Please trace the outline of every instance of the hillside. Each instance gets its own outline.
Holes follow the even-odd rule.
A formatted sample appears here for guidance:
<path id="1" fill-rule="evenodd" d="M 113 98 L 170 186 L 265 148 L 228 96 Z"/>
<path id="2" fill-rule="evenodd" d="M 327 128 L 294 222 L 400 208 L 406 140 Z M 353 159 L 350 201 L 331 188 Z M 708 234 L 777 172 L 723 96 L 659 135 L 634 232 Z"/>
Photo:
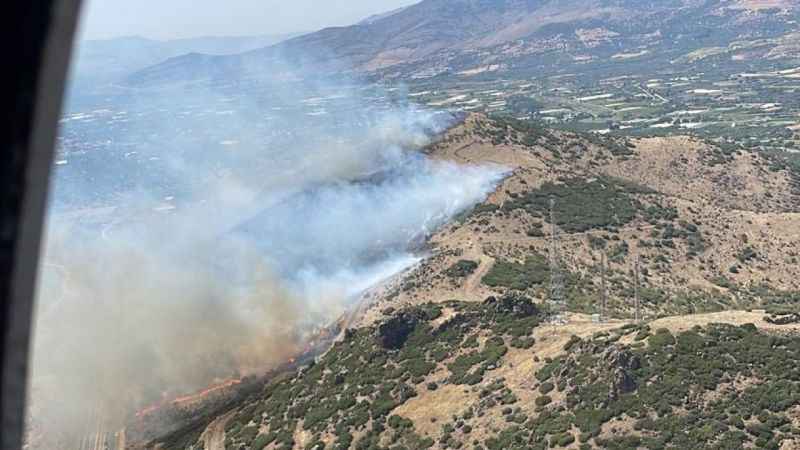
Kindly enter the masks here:
<path id="1" fill-rule="evenodd" d="M 776 326 L 763 322 L 761 314 L 699 315 L 688 320 L 637 325 L 614 322 L 598 324 L 574 315 L 569 326 L 554 328 L 544 323 L 545 313 L 524 297 L 508 296 L 479 302 L 451 302 L 421 305 L 393 312 L 392 317 L 377 325 L 347 332 L 324 357 L 300 371 L 271 384 L 202 430 L 170 436 L 160 448 L 291 449 L 369 449 L 472 448 L 479 449 L 614 448 L 796 448 L 800 440 L 800 388 L 794 363 L 800 343 L 796 335 L 797 325 Z M 764 382 L 777 371 L 784 374 L 780 381 Z"/>
<path id="2" fill-rule="evenodd" d="M 621 75 L 643 65 L 671 68 L 676 64 L 687 68 L 701 60 L 728 64 L 732 61 L 742 67 L 761 63 L 762 58 L 773 62 L 797 58 L 796 37 L 792 33 L 800 11 L 797 0 L 746 1 L 742 0 L 716 0 L 705 2 L 690 0 L 654 1 L 608 0 L 577 1 L 531 0 L 424 0 L 417 4 L 346 27 L 329 28 L 292 39 L 276 45 L 232 56 L 185 55 L 139 72 L 129 78 L 129 83 L 138 86 L 180 81 L 205 80 L 228 81 L 239 78 L 262 77 L 279 63 L 306 70 L 316 76 L 353 71 L 383 78 L 415 79 L 459 75 L 519 76 L 523 74 L 567 73 L 590 66 L 596 69 Z"/>
<path id="3" fill-rule="evenodd" d="M 632 275 L 634 254 L 640 257 L 642 309 L 650 316 L 754 307 L 795 302 L 800 287 L 792 269 L 797 260 L 800 217 L 796 174 L 759 155 L 734 148 L 724 149 L 707 142 L 682 136 L 630 139 L 606 137 L 553 130 L 519 121 L 494 121 L 474 114 L 428 150 L 433 157 L 465 163 L 498 163 L 515 170 L 489 199 L 431 237 L 432 255 L 373 307 L 373 313 L 388 304 L 397 305 L 443 299 L 481 300 L 488 296 L 517 291 L 542 300 L 548 296 L 549 271 L 546 263 L 550 236 L 549 198 L 556 199 L 555 213 L 566 282 L 566 299 L 571 310 L 595 314 L 601 285 L 601 253 L 606 254 L 609 313 L 623 318 L 632 315 L 634 289 Z M 363 319 L 368 323 L 378 315 L 370 313 Z"/>
<path id="4" fill-rule="evenodd" d="M 796 312 L 797 282 L 792 271 L 798 249 L 797 174 L 753 153 L 685 137 L 623 139 L 549 129 L 534 123 L 471 114 L 426 150 L 432 158 L 463 163 L 496 163 L 514 170 L 486 201 L 430 237 L 430 257 L 389 285 L 371 292 L 362 306 L 339 324 L 344 330 L 328 352 L 300 370 L 285 373 L 226 412 L 201 421 L 150 444 L 164 449 L 286 449 L 473 448 L 477 449 L 552 448 L 797 448 L 800 444 L 800 387 L 795 366 L 800 320 Z M 567 325 L 550 324 L 548 248 L 550 197 L 556 200 L 554 212 L 563 264 Z M 643 322 L 631 321 L 633 290 L 632 261 L 639 254 Z M 588 315 L 599 311 L 601 253 L 607 260 L 608 312 L 600 323 Z"/>

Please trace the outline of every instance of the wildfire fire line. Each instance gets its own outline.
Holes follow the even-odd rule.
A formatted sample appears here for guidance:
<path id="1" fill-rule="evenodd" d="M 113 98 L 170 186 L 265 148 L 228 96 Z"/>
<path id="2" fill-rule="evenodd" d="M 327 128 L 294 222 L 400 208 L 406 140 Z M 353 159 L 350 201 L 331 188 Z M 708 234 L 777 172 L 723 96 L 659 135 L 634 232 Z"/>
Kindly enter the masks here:
<path id="1" fill-rule="evenodd" d="M 159 402 L 136 412 L 135 418 L 123 432 L 118 433 L 124 435 L 125 447 L 118 447 L 114 450 L 149 448 L 150 444 L 176 429 L 166 425 L 168 421 L 179 427 L 190 426 L 193 421 L 218 414 L 228 408 L 233 401 L 263 386 L 277 376 L 288 371 L 294 370 L 324 353 L 341 333 L 346 321 L 341 319 L 331 326 L 315 330 L 300 351 L 294 356 L 287 359 L 285 363 L 273 368 L 258 376 L 249 376 L 218 381 L 201 391 L 172 398 L 166 397 Z"/>
<path id="2" fill-rule="evenodd" d="M 205 399 L 208 395 L 212 394 L 239 384 L 243 381 L 240 377 L 239 379 L 229 379 L 219 383 L 212 385 L 205 389 L 193 394 L 178 397 L 166 402 L 161 402 L 145 408 L 136 413 L 136 418 L 141 418 L 156 411 L 169 404 L 177 406 L 200 402 Z"/>
<path id="3" fill-rule="evenodd" d="M 166 393 L 164 399 L 137 412 L 134 417 L 141 419 L 160 410 L 166 406 L 181 407 L 201 403 L 211 395 L 215 393 L 221 393 L 228 389 L 241 384 L 244 378 L 231 378 L 210 385 L 206 388 L 194 393 L 180 396 L 170 399 L 166 399 Z M 304 347 L 296 357 L 289 357 L 285 364 L 290 367 L 296 365 L 299 360 L 307 360 L 309 355 L 319 353 L 320 344 L 327 345 L 332 336 L 331 331 L 340 329 L 340 323 L 338 323 L 331 328 L 323 328 L 317 329 Z"/>

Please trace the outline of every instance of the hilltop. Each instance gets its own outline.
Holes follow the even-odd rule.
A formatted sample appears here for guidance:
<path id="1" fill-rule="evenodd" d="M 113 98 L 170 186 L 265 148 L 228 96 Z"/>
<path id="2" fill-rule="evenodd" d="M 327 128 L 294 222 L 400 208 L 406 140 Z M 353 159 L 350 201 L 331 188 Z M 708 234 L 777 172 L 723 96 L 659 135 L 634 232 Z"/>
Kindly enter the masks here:
<path id="1" fill-rule="evenodd" d="M 612 315 L 623 318 L 633 314 L 633 257 L 640 256 L 642 309 L 650 316 L 761 307 L 795 302 L 799 286 L 793 269 L 800 251 L 797 231 L 800 224 L 798 174 L 759 154 L 683 136 L 638 138 L 609 137 L 550 129 L 536 123 L 472 115 L 427 150 L 431 157 L 469 164 L 498 163 L 514 170 L 488 199 L 435 234 L 430 240 L 433 255 L 382 297 L 362 320 L 372 321 L 385 306 L 459 298 L 478 301 L 492 295 L 519 292 L 544 301 L 548 294 L 549 270 L 546 262 L 550 235 L 549 198 L 555 198 L 555 217 L 566 281 L 566 297 L 570 310 L 595 314 L 601 286 L 601 252 L 607 261 L 608 304 Z"/>
<path id="2" fill-rule="evenodd" d="M 618 138 L 551 129 L 536 123 L 472 114 L 425 149 L 431 158 L 465 164 L 502 164 L 512 172 L 489 198 L 434 234 L 428 242 L 429 259 L 364 299 L 363 307 L 339 324 L 344 330 L 328 352 L 297 371 L 289 371 L 222 414 L 159 440 L 163 448 L 288 449 L 468 448 L 481 449 L 543 448 L 796 448 L 800 443 L 800 387 L 794 362 L 800 345 L 800 320 L 795 303 L 798 287 L 793 272 L 799 218 L 797 174 L 765 156 L 688 137 Z M 555 327 L 550 323 L 548 247 L 550 198 L 555 198 L 554 218 L 563 262 L 568 324 Z M 643 322 L 632 321 L 633 254 L 640 257 Z M 608 312 L 605 321 L 593 320 L 600 296 L 600 254 L 607 259 Z"/>

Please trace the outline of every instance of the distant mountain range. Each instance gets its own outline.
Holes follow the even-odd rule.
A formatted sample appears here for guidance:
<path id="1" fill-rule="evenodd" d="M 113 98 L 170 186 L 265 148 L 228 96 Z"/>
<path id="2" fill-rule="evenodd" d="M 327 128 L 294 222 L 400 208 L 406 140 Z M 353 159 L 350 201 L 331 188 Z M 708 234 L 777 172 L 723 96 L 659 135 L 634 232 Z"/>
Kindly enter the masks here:
<path id="1" fill-rule="evenodd" d="M 183 54 L 194 53 L 217 55 L 227 55 L 240 53 L 276 44 L 286 39 L 298 36 L 301 32 L 292 34 L 251 36 L 214 36 L 169 40 L 157 40 L 134 36 L 100 40 L 87 40 L 77 43 L 73 73 L 78 80 L 95 83 L 115 79 Z"/>
<path id="2" fill-rule="evenodd" d="M 759 59 L 797 58 L 797 24 L 800 19 L 800 0 L 424 0 L 414 5 L 372 17 L 352 26 L 329 28 L 235 55 L 215 56 L 204 54 L 183 55 L 140 71 L 128 78 L 130 85 L 254 76 L 272 71 L 282 63 L 306 69 L 315 74 L 354 72 L 387 78 L 400 77 L 424 78 L 455 75 L 471 76 L 494 72 L 500 74 L 518 70 L 543 71 L 594 63 L 624 63 L 659 58 L 661 63 L 671 63 L 690 54 L 707 48 L 725 49 L 731 46 L 747 47 L 747 54 L 736 61 Z"/>

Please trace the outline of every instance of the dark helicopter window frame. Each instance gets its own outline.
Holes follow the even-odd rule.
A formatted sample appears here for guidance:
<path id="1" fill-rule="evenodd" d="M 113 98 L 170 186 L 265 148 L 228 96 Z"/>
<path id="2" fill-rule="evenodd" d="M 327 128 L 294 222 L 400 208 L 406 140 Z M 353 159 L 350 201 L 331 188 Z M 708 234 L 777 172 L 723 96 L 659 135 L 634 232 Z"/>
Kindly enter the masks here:
<path id="1" fill-rule="evenodd" d="M 4 151 L 0 166 L 0 185 L 2 200 L 0 204 L 0 287 L 2 298 L 0 317 L 2 332 L 0 339 L 0 408 L 2 415 L 0 426 L 0 449 L 21 449 L 23 431 L 32 312 L 40 245 L 58 121 L 75 32 L 81 4 L 81 0 L 25 0 L 11 2 L 3 7 L 1 34 L 6 45 L 4 74 L 0 97 L 4 117 L 0 124 L 0 137 Z"/>

